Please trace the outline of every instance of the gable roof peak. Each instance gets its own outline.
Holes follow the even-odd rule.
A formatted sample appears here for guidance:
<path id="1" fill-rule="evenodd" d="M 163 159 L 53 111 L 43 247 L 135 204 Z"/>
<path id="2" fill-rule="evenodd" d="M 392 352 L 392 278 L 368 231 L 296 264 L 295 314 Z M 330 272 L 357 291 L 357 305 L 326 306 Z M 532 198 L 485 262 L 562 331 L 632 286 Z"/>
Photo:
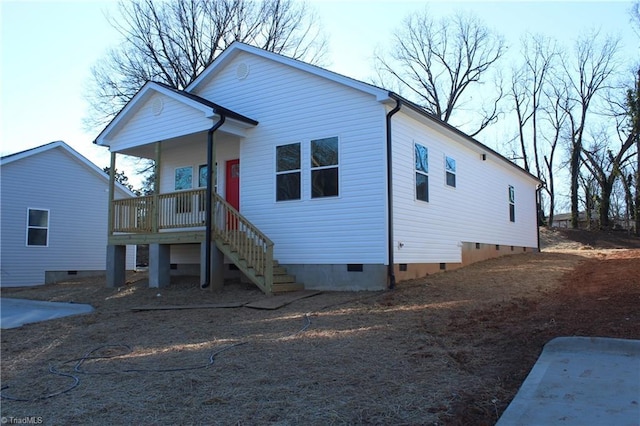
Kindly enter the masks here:
<path id="1" fill-rule="evenodd" d="M 374 95 L 378 101 L 384 101 L 389 99 L 389 91 L 371 84 L 343 75 L 309 63 L 267 50 L 238 41 L 234 41 L 190 84 L 184 90 L 193 93 L 200 87 L 205 84 L 223 67 L 239 54 L 243 52 L 251 54 L 283 64 L 336 82 L 370 94 Z"/>

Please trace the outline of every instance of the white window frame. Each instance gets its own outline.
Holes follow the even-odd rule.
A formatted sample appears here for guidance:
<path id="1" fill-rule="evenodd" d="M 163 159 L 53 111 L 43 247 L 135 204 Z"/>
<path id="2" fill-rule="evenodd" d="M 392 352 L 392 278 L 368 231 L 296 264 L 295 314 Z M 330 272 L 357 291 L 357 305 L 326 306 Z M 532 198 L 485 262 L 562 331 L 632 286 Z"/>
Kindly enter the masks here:
<path id="1" fill-rule="evenodd" d="M 509 213 L 509 218 L 510 222 L 514 223 L 516 222 L 515 215 L 515 188 L 513 185 L 509 185 L 508 188 Z"/>
<path id="2" fill-rule="evenodd" d="M 414 200 L 428 203 L 430 198 L 429 183 L 429 148 L 425 145 L 415 142 L 414 141 L 413 152 L 414 178 Z M 416 152 L 418 146 L 424 148 L 426 153 L 426 171 L 418 169 L 416 166 Z M 418 186 L 417 178 L 418 174 L 426 177 L 426 200 L 418 198 L 417 188 Z"/>
<path id="3" fill-rule="evenodd" d="M 451 156 L 445 155 L 444 159 L 445 179 L 445 186 L 456 189 L 457 185 L 457 163 L 455 159 Z M 450 185 L 448 181 L 448 176 L 450 173 L 453 177 L 453 185 Z M 449 165 L 449 160 L 453 161 L 453 170 L 450 170 Z"/>
<path id="4" fill-rule="evenodd" d="M 194 169 L 193 165 L 186 165 L 188 166 L 175 167 L 174 172 L 174 182 L 173 180 L 174 191 L 184 191 L 193 189 L 194 185 Z M 178 189 L 176 183 L 177 185 L 177 171 L 181 169 L 190 169 L 191 171 L 191 186 L 187 188 L 182 188 Z"/>
<path id="5" fill-rule="evenodd" d="M 303 163 L 303 144 L 300 142 L 290 142 L 292 143 L 287 143 L 276 145 L 274 149 L 274 177 L 274 199 L 276 203 L 291 202 L 297 202 L 302 200 L 303 196 L 303 175 L 302 171 Z M 299 177 L 299 197 L 297 198 L 278 200 L 278 175 L 292 174 L 297 173 Z M 299 149 L 299 169 L 294 169 L 278 171 L 278 147 L 290 146 L 288 145 L 298 145 Z"/>
<path id="6" fill-rule="evenodd" d="M 26 247 L 49 247 L 50 223 L 50 209 L 40 208 L 28 207 L 26 217 L 26 228 L 25 243 Z M 30 211 L 43 211 L 47 212 L 47 222 L 46 227 L 38 226 L 30 226 L 29 221 Z M 46 229 L 46 241 L 45 245 L 37 245 L 29 244 L 29 231 L 32 229 Z"/>

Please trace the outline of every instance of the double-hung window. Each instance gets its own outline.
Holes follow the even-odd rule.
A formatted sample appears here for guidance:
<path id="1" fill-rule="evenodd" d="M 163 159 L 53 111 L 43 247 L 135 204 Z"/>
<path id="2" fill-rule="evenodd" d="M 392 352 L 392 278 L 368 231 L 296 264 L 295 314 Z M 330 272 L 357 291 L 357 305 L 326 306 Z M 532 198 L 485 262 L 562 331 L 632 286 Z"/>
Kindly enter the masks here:
<path id="1" fill-rule="evenodd" d="M 311 141 L 311 198 L 334 197 L 339 195 L 339 181 L 338 165 L 339 161 L 338 148 L 338 137 L 332 137 Z"/>
<path id="2" fill-rule="evenodd" d="M 48 246 L 49 216 L 49 212 L 48 210 L 28 208 L 27 215 L 27 246 Z"/>
<path id="3" fill-rule="evenodd" d="M 515 222 L 515 191 L 513 186 L 509 185 L 508 189 L 509 205 L 509 214 L 510 220 L 511 222 Z"/>
<path id="4" fill-rule="evenodd" d="M 189 166 L 175 169 L 174 182 L 174 189 L 177 191 L 192 189 L 193 183 L 193 167 Z M 177 194 L 176 201 L 176 213 L 188 213 L 192 211 L 192 202 L 191 197 L 183 194 Z"/>
<path id="5" fill-rule="evenodd" d="M 445 167 L 446 181 L 446 185 L 455 188 L 456 186 L 456 160 L 448 156 L 445 156 Z"/>
<path id="6" fill-rule="evenodd" d="M 276 146 L 276 201 L 299 200 L 301 197 L 301 143 L 298 143 Z"/>
<path id="7" fill-rule="evenodd" d="M 415 170 L 415 177 L 416 199 L 427 202 L 429 201 L 429 189 L 428 184 L 429 180 L 428 171 L 428 148 L 419 144 L 414 144 Z"/>

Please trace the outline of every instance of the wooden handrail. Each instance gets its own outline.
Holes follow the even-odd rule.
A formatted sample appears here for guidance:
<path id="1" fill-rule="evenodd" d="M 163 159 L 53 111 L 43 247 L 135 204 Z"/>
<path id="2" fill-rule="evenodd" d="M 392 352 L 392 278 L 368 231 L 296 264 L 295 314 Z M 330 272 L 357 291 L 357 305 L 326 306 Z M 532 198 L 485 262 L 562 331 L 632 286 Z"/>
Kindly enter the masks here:
<path id="1" fill-rule="evenodd" d="M 254 225 L 218 194 L 214 194 L 214 210 L 213 227 L 214 237 L 224 244 L 228 244 L 232 250 L 238 253 L 240 259 L 246 261 L 248 266 L 254 269 L 257 276 L 263 276 L 264 284 L 268 291 L 271 292 L 273 281 L 273 242 Z"/>

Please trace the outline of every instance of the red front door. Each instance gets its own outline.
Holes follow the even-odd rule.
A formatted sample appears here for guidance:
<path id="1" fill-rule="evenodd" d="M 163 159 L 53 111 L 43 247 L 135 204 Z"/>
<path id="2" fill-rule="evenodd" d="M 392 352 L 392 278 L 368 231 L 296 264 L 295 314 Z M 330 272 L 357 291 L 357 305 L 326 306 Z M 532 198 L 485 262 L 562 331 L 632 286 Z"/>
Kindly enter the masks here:
<path id="1" fill-rule="evenodd" d="M 239 190 L 240 186 L 239 169 L 239 159 L 232 160 L 228 160 L 226 163 L 226 188 L 225 197 L 227 202 L 233 206 L 236 210 L 240 211 L 239 204 Z"/>
<path id="2" fill-rule="evenodd" d="M 237 210 L 239 211 L 239 190 L 240 186 L 239 184 L 240 180 L 239 175 L 239 159 L 226 161 L 226 184 L 225 197 L 227 202 Z M 238 225 L 233 216 L 229 213 L 227 216 L 227 229 L 237 229 Z"/>

